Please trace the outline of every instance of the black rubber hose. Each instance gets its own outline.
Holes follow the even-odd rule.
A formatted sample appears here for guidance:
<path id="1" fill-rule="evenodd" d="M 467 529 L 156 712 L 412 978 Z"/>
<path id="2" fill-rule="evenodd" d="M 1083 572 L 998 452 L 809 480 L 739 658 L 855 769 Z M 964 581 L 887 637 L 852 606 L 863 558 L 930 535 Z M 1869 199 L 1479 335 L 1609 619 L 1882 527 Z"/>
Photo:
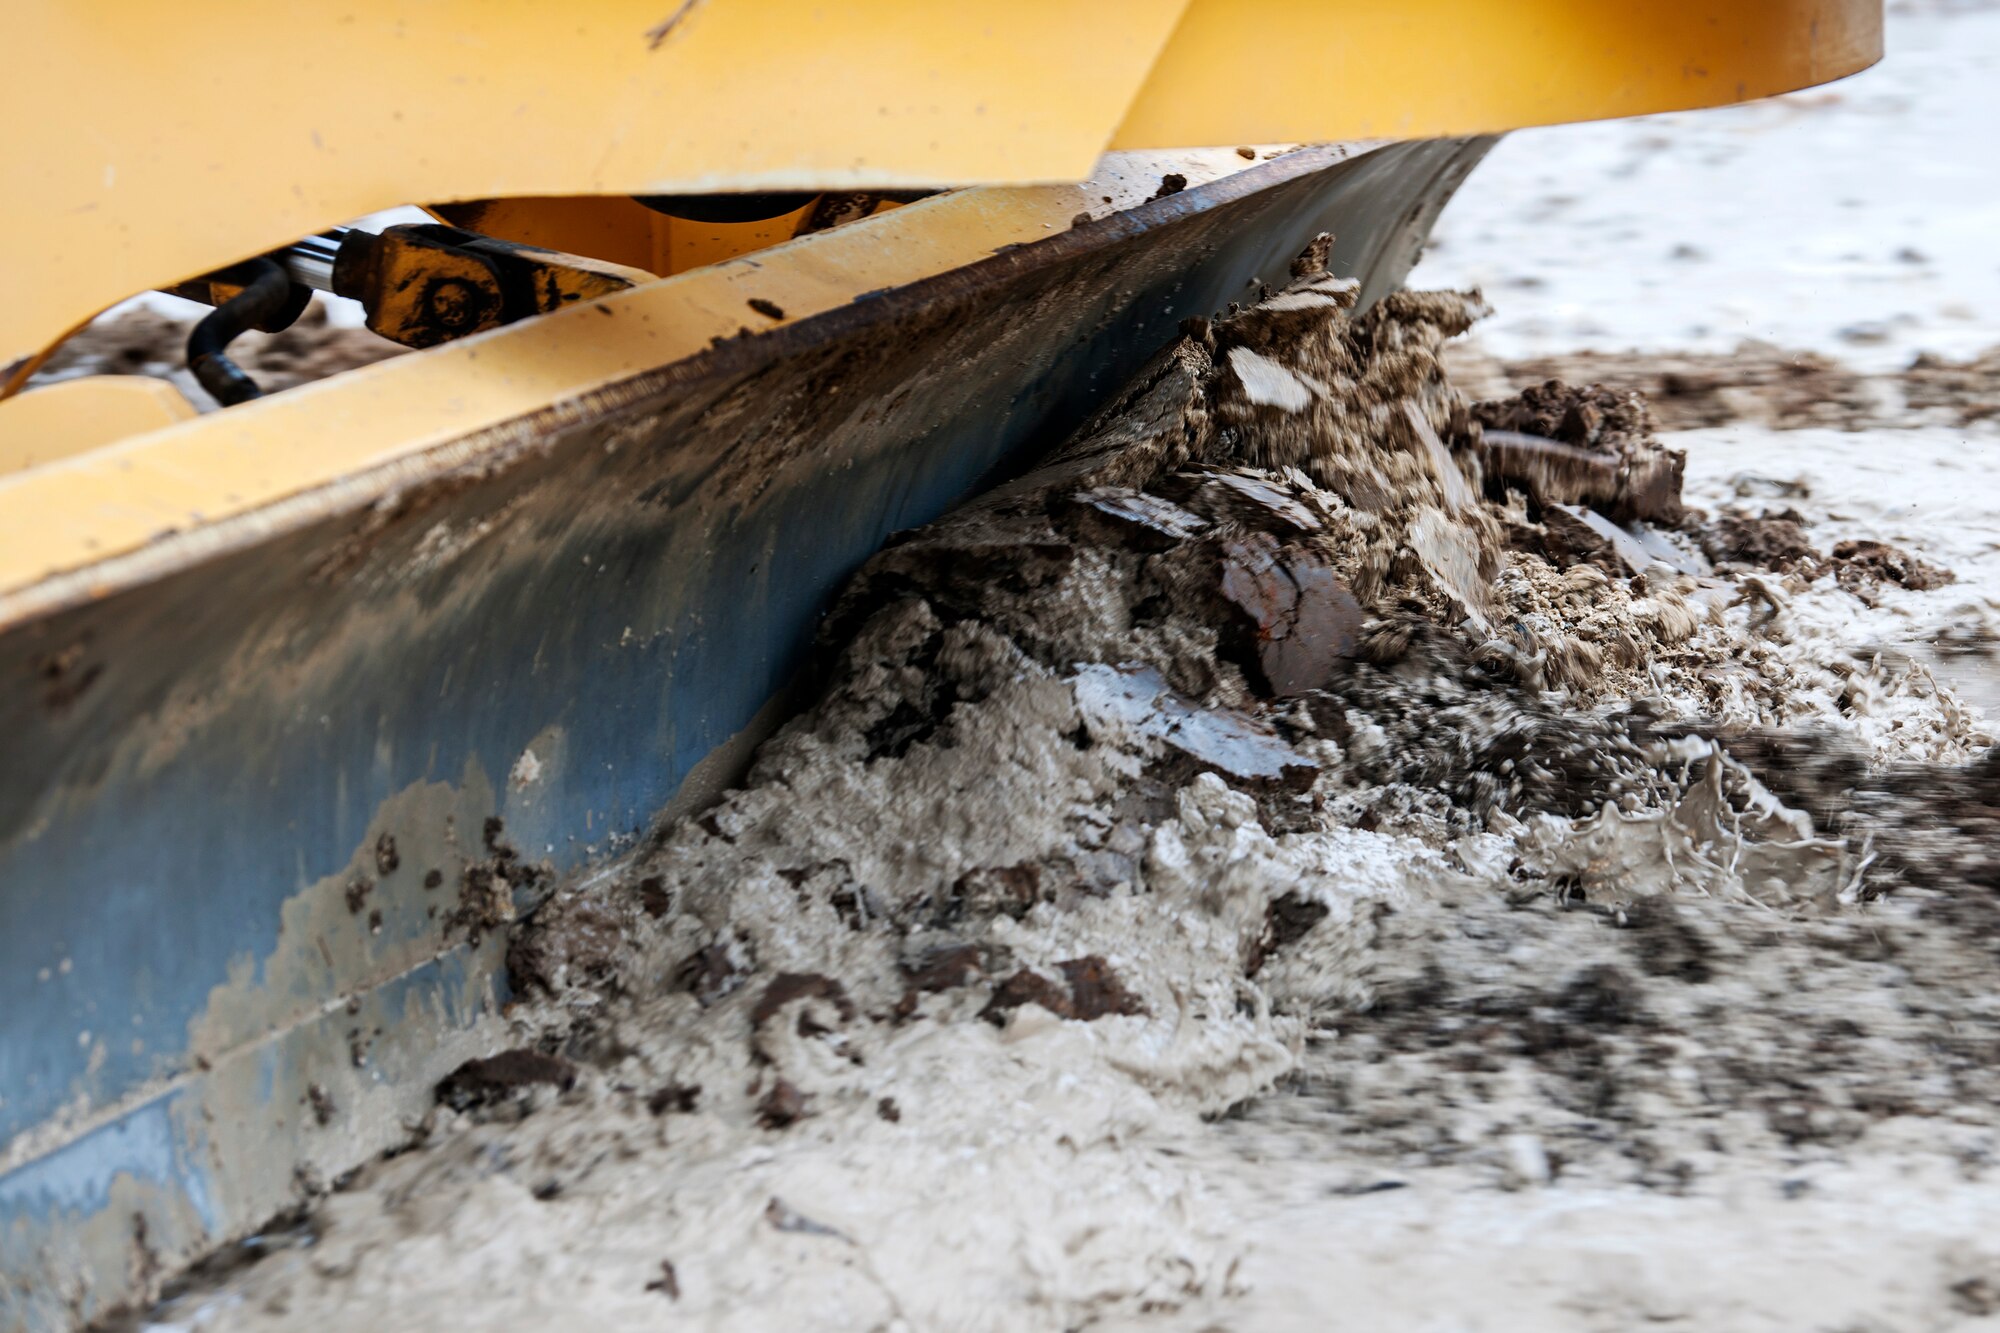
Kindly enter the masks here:
<path id="1" fill-rule="evenodd" d="M 275 326 L 292 300 L 291 279 L 277 263 L 261 258 L 243 266 L 251 279 L 240 292 L 205 316 L 191 332 L 187 346 L 187 364 L 197 381 L 224 407 L 261 397 L 262 389 L 226 353 L 227 346 L 244 331 Z"/>

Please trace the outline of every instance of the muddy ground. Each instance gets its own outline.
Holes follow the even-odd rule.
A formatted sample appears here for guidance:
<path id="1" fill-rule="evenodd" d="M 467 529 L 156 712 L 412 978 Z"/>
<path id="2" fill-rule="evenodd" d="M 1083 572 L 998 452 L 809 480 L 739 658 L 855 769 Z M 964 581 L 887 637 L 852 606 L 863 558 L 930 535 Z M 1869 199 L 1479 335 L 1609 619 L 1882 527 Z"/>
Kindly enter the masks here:
<path id="1" fill-rule="evenodd" d="M 1276 301 L 1190 333 L 1039 471 L 892 545 L 857 576 L 826 625 L 823 687 L 716 807 L 669 826 L 619 875 L 551 901 L 513 939 L 515 1049 L 448 1079 L 414 1147 L 313 1196 L 296 1222 L 183 1282 L 147 1320 L 178 1328 L 623 1327 L 932 1329 L 1607 1328 L 1952 1328 L 2000 1310 L 1995 1057 L 2000 1054 L 2000 778 L 1978 693 L 1990 679 L 2000 562 L 1974 478 L 1995 441 L 1973 389 L 1905 413 L 1893 436 L 1789 408 L 1783 359 L 1701 363 L 1698 392 L 1641 396 L 1688 367 L 1587 362 L 1597 384 L 1543 382 L 1587 363 L 1502 365 L 1444 352 L 1480 315 L 1476 297 L 1403 293 L 1361 316 L 1309 253 Z"/>
<path id="2" fill-rule="evenodd" d="M 217 405 L 186 368 L 186 342 L 202 311 L 189 302 L 171 301 L 182 312 L 171 313 L 136 302 L 88 326 L 64 342 L 35 374 L 32 383 L 43 384 L 86 375 L 139 374 L 172 381 L 200 411 L 214 411 Z M 401 354 L 405 349 L 357 325 L 331 321 L 326 297 L 312 302 L 292 327 L 270 335 L 251 330 L 231 344 L 230 356 L 269 394 Z"/>

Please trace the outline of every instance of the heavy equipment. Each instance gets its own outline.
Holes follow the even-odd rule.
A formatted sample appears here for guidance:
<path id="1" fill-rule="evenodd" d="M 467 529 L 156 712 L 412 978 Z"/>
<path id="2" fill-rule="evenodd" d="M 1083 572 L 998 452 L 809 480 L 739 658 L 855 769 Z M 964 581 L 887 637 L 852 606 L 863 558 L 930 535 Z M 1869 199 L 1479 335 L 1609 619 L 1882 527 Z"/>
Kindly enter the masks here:
<path id="1" fill-rule="evenodd" d="M 507 928 L 556 887 L 597 876 L 660 819 L 716 790 L 773 720 L 832 591 L 880 543 L 1055 443 L 1190 318 L 1251 298 L 1321 231 L 1366 301 L 1401 282 L 1441 206 L 1503 130 L 1726 103 L 1843 77 L 1880 56 L 1879 0 L 1021 0 L 1008 4 L 782 0 L 345 0 L 337 5 L 15 0 L 0 65 L 8 293 L 0 317 L 0 895 L 0 1329 L 49 1329 L 93 1322 L 407 1134 L 441 1074 L 499 1040 Z M 38 379 L 44 355 L 107 308 L 149 290 L 208 303 L 186 351 L 206 412 L 171 382 L 137 376 Z M 409 354 L 272 393 L 230 355 L 244 331 L 282 329 L 312 300 L 335 301 Z M 355 223 L 412 204 L 427 220 Z"/>

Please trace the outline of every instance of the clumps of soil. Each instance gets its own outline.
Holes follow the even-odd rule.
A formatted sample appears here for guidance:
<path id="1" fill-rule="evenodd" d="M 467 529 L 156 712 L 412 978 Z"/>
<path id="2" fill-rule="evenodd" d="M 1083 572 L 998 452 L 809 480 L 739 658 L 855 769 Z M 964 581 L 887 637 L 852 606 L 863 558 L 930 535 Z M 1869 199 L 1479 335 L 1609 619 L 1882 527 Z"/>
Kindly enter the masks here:
<path id="1" fill-rule="evenodd" d="M 1960 426 L 1989 421 L 2000 415 L 2000 348 L 1995 346 L 1961 363 L 1929 353 L 1919 354 L 1901 376 L 1900 383 L 1908 409 L 1930 416 L 1942 416 Z"/>
<path id="2" fill-rule="evenodd" d="M 671 1295 L 689 1321 L 801 1327 L 832 1307 L 857 1326 L 941 1326 L 976 1308 L 1037 1328 L 1227 1301 L 1245 1238 L 1193 1164 L 1242 1142 L 1246 1164 L 1348 1154 L 1396 1170 L 1448 1164 L 1521 1189 L 1588 1177 L 1684 1191 L 1732 1151 L 1837 1151 L 1888 1118 L 1944 1116 L 1959 1096 L 1994 1106 L 1992 1011 L 1965 998 L 1991 978 L 1993 793 L 1984 768 L 1798 760 L 1841 747 L 1723 723 L 1703 707 L 1721 697 L 1775 710 L 1799 688 L 1787 644 L 1730 627 L 1715 609 L 1752 585 L 1699 569 L 1692 533 L 1668 525 L 1680 473 L 1636 403 L 1586 383 L 1472 408 L 1445 377 L 1440 349 L 1478 313 L 1470 297 L 1402 293 L 1359 315 L 1315 246 L 1285 291 L 1225 321 L 1193 324 L 1103 413 L 1034 472 L 891 544 L 858 572 L 827 617 L 811 704 L 761 747 L 740 788 L 660 832 L 617 882 L 558 893 L 512 933 L 521 1051 L 558 1053 L 577 1073 L 559 1108 L 508 1121 L 485 1112 L 543 1100 L 462 1078 L 426 1127 L 428 1145 L 372 1167 L 303 1265 L 247 1279 L 233 1312 L 282 1307 L 299 1322 L 364 1296 L 462 1320 L 511 1296 L 468 1289 L 463 1272 L 528 1262 L 621 1313 L 620 1292 L 659 1308 L 662 1252 L 673 1254 Z M 1586 455 L 1583 487 L 1491 465 L 1500 431 Z M 1911 1014 L 1847 1005 L 1895 958 Z M 1950 725 L 1943 697 L 1905 707 L 1911 733 Z M 495 829 L 487 839 L 497 880 L 516 874 Z M 1603 539 L 1605 564 L 1576 554 L 1583 529 Z"/>
<path id="3" fill-rule="evenodd" d="M 1814 570 L 1824 558 L 1805 536 L 1804 519 L 1793 510 L 1774 514 L 1720 516 L 1701 531 L 1701 543 L 1704 553 L 1718 565 L 1745 566 L 1784 572 L 1796 569 Z"/>
<path id="4" fill-rule="evenodd" d="M 1873 590 L 1884 583 L 1916 591 L 1929 591 L 1955 582 L 1955 575 L 1949 570 L 1886 543 L 1872 540 L 1847 540 L 1835 544 L 1831 556 L 1840 585 L 1864 600 L 1872 600 Z"/>
<path id="5" fill-rule="evenodd" d="M 141 307 L 92 323 L 62 344 L 30 381 L 31 385 L 90 375 L 135 374 L 170 380 L 203 412 L 218 407 L 186 369 L 186 342 L 199 317 L 182 318 Z M 332 324 L 323 301 L 314 301 L 290 328 L 271 335 L 251 331 L 230 343 L 230 356 L 269 394 L 391 358 L 407 350 L 361 327 Z"/>
<path id="6" fill-rule="evenodd" d="M 1471 389 L 1494 397 L 1550 379 L 1601 385 L 1609 392 L 1643 396 L 1659 429 L 1685 430 L 1748 422 L 1784 429 L 1818 427 L 1851 430 L 1909 426 L 1916 420 L 1961 427 L 1992 420 L 2000 410 L 2000 347 L 1961 362 L 1923 352 L 1900 372 L 1867 375 L 1821 353 L 1781 348 L 1752 339 L 1730 353 L 1646 352 L 1578 352 L 1503 363 L 1470 347 L 1454 352 L 1452 372 Z"/>
<path id="7" fill-rule="evenodd" d="M 490 931 L 516 920 L 518 898 L 535 902 L 551 876 L 547 865 L 527 862 L 515 846 L 505 840 L 503 821 L 489 816 L 481 833 L 485 858 L 467 863 L 461 872 L 456 906 L 442 918 L 447 937 L 460 934 L 475 946 Z M 573 945 L 568 938 L 520 945 L 519 953 L 510 945 L 509 965 L 518 982 L 557 968 L 569 956 L 588 952 L 589 928 L 580 924 L 573 935 L 579 941 Z"/>
<path id="8" fill-rule="evenodd" d="M 1028 1003 L 1037 1005 L 1060 1018 L 1088 1022 L 1109 1015 L 1144 1015 L 1147 1011 L 1144 1002 L 1120 981 L 1113 967 L 1100 956 L 1092 955 L 1055 964 L 1061 982 L 1024 967 L 998 984 L 981 1015 L 996 1023 L 1003 1023 L 1007 1012 Z"/>
<path id="9" fill-rule="evenodd" d="M 1477 404 L 1472 413 L 1481 426 L 1485 471 L 1498 499 L 1509 484 L 1523 489 L 1535 506 L 1584 504 L 1599 510 L 1613 522 L 1648 521 L 1675 525 L 1682 517 L 1681 488 L 1686 456 L 1659 445 L 1645 399 L 1632 391 L 1615 391 L 1595 382 L 1577 388 L 1553 378 L 1509 398 Z"/>
<path id="10" fill-rule="evenodd" d="M 1831 572 L 1840 587 L 1868 605 L 1874 605 L 1884 584 L 1915 591 L 1931 591 L 1956 581 L 1952 571 L 1893 545 L 1872 539 L 1850 539 L 1837 542 L 1829 553 L 1823 553 L 1808 539 L 1805 519 L 1794 509 L 1757 514 L 1723 513 L 1698 531 L 1702 550 L 1721 569 L 1756 569 L 1799 575 L 1809 581 Z"/>
<path id="11" fill-rule="evenodd" d="M 438 1084 L 437 1102 L 460 1112 L 493 1106 L 513 1100 L 524 1090 L 546 1085 L 565 1092 L 576 1084 L 577 1067 L 567 1059 L 530 1048 L 521 1048 L 466 1062 Z"/>

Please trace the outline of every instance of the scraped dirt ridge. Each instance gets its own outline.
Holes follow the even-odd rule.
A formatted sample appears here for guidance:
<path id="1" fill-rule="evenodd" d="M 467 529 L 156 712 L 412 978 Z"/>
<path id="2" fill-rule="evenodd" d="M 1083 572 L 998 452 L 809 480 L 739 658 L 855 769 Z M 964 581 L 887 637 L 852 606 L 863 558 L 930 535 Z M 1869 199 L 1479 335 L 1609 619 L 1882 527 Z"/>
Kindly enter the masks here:
<path id="1" fill-rule="evenodd" d="M 1831 1308 L 1907 1326 L 2000 1307 L 2000 1262 L 1977 1226 L 1997 1138 L 2000 775 L 1980 716 L 1916 662 L 1853 648 L 1964 591 L 1921 552 L 1841 549 L 1755 493 L 1683 503 L 1683 458 L 1660 442 L 1641 398 L 1589 385 L 1474 406 L 1446 378 L 1440 349 L 1479 315 L 1473 297 L 1396 294 L 1363 314 L 1309 251 L 1286 292 L 1187 335 L 1038 471 L 893 544 L 859 573 L 827 620 L 825 685 L 716 807 L 669 827 L 615 880 L 557 896 L 512 941 L 518 1049 L 454 1074 L 413 1150 L 364 1168 L 255 1262 L 203 1274 L 150 1318 L 203 1329 L 491 1326 L 934 1329 L 1385 1327 L 1515 1308 L 1527 1327 L 1596 1328 L 1683 1317 L 1701 1328 L 1800 1326 Z M 1693 1238 L 1735 1226 L 1745 1253 L 1790 1226 L 1829 1273 L 1787 1286 Z M 1841 1202 L 1851 1180 L 1882 1181 L 1914 1221 L 1880 1218 L 1862 1242 Z M 1730 535 L 1784 521 L 1809 551 Z M 1572 1202 L 1600 1220 L 1581 1234 L 1560 1220 Z"/>
<path id="2" fill-rule="evenodd" d="M 1924 352 L 1898 373 L 1877 375 L 1863 374 L 1824 354 L 1780 347 L 1753 339 L 1729 354 L 1672 352 L 1624 353 L 1589 351 L 1503 362 L 1471 346 L 1456 349 L 1449 359 L 1454 378 L 1469 390 L 1497 397 L 1550 379 L 1603 385 L 1613 390 L 1644 395 L 1661 430 L 1685 430 L 1746 421 L 1784 429 L 1823 427 L 1851 430 L 1908 426 L 1920 422 L 1964 427 L 2000 417 L 2000 346 L 1960 362 Z"/>

